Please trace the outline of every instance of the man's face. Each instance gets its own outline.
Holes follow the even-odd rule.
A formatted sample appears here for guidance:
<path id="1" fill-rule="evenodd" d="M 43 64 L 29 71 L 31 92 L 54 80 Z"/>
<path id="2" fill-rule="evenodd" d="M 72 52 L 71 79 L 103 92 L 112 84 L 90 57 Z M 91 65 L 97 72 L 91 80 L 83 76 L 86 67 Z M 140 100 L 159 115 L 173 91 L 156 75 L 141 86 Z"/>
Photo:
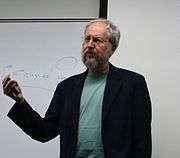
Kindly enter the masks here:
<path id="1" fill-rule="evenodd" d="M 92 24 L 87 28 L 82 46 L 82 59 L 87 68 L 91 69 L 95 69 L 100 67 L 107 63 L 112 52 L 111 47 L 111 46 L 108 40 L 108 36 L 107 31 L 106 24 L 98 22 Z"/>

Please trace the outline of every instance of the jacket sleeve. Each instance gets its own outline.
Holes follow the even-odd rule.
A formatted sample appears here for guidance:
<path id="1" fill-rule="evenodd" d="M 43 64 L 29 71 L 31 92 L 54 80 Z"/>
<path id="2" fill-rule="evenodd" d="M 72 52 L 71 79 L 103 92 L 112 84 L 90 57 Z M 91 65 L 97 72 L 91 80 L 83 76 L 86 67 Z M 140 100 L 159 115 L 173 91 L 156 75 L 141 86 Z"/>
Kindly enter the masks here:
<path id="1" fill-rule="evenodd" d="M 136 82 L 134 90 L 134 101 L 132 113 L 133 125 L 133 129 L 132 148 L 132 158 L 151 158 L 152 143 L 151 138 L 151 103 L 149 94 L 146 82 L 145 81 L 144 77 L 140 76 Z"/>
<path id="2" fill-rule="evenodd" d="M 55 92 L 50 104 L 50 105 L 46 113 L 44 118 L 43 118 L 35 111 L 32 108 L 26 101 L 21 105 L 20 105 L 16 103 L 14 105 L 11 109 L 8 114 L 8 117 L 16 124 L 27 134 L 32 138 L 36 140 L 41 142 L 45 142 L 50 140 L 56 137 L 59 133 L 59 122 L 60 114 L 61 108 L 60 110 L 60 105 L 63 104 L 63 98 L 62 93 L 63 89 L 58 85 Z"/>

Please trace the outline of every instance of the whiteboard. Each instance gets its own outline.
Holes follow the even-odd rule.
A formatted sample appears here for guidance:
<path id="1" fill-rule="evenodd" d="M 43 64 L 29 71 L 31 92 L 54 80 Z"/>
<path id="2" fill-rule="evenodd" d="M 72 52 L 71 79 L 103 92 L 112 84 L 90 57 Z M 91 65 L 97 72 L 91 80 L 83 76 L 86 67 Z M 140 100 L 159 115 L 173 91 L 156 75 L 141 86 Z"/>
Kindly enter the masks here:
<path id="1" fill-rule="evenodd" d="M 82 63 L 80 54 L 81 48 L 81 37 L 83 33 L 85 22 L 67 22 L 65 23 L 58 22 L 54 23 L 0 23 L 0 74 L 1 80 L 6 74 L 10 74 L 12 78 L 17 80 L 22 88 L 23 93 L 25 97 L 35 110 L 39 112 L 43 116 L 48 107 L 50 101 L 57 84 L 59 82 L 70 76 L 81 72 L 85 70 L 85 68 Z M 47 158 L 51 157 L 55 158 L 59 157 L 59 137 L 47 143 L 43 144 L 33 140 L 28 136 L 22 132 L 20 128 L 18 127 L 6 116 L 14 101 L 2 94 L 2 86 L 0 83 L 0 153 L 1 157 L 12 158 L 10 157 L 29 158 L 38 158 L 42 157 Z"/>

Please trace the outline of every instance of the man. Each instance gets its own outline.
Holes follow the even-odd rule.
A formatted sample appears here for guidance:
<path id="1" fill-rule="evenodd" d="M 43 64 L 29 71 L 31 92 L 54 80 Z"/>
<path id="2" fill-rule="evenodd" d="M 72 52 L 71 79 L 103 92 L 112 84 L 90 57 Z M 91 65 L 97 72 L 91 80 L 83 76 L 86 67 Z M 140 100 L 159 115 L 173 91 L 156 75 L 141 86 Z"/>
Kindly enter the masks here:
<path id="1" fill-rule="evenodd" d="M 150 99 L 146 83 L 144 77 L 137 73 L 115 67 L 109 63 L 109 59 L 118 46 L 120 35 L 119 29 L 110 21 L 103 19 L 96 19 L 87 24 L 84 34 L 84 41 L 82 45 L 82 59 L 87 68 L 86 72 L 71 77 L 59 83 L 57 87 L 49 107 L 43 119 L 36 111 L 34 111 L 23 96 L 20 88 L 17 82 L 11 79 L 10 76 L 6 76 L 3 81 L 3 89 L 5 94 L 15 100 L 16 102 L 8 114 L 8 115 L 20 128 L 34 139 L 43 142 L 49 141 L 58 135 L 60 135 L 60 157 L 63 158 L 151 158 L 151 106 Z"/>

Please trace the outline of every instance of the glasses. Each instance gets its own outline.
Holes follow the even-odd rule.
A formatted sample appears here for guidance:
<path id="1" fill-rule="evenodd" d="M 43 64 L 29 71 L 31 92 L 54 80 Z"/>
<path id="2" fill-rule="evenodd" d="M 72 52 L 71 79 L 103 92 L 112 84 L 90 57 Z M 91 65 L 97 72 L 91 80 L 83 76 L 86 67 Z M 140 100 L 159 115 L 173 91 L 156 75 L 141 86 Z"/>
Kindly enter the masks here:
<path id="1" fill-rule="evenodd" d="M 82 36 L 83 42 L 83 43 L 88 44 L 91 40 L 92 44 L 100 46 L 101 45 L 106 43 L 107 41 L 108 40 L 104 40 L 104 39 L 100 37 L 88 36 L 84 36 L 83 38 Z"/>

